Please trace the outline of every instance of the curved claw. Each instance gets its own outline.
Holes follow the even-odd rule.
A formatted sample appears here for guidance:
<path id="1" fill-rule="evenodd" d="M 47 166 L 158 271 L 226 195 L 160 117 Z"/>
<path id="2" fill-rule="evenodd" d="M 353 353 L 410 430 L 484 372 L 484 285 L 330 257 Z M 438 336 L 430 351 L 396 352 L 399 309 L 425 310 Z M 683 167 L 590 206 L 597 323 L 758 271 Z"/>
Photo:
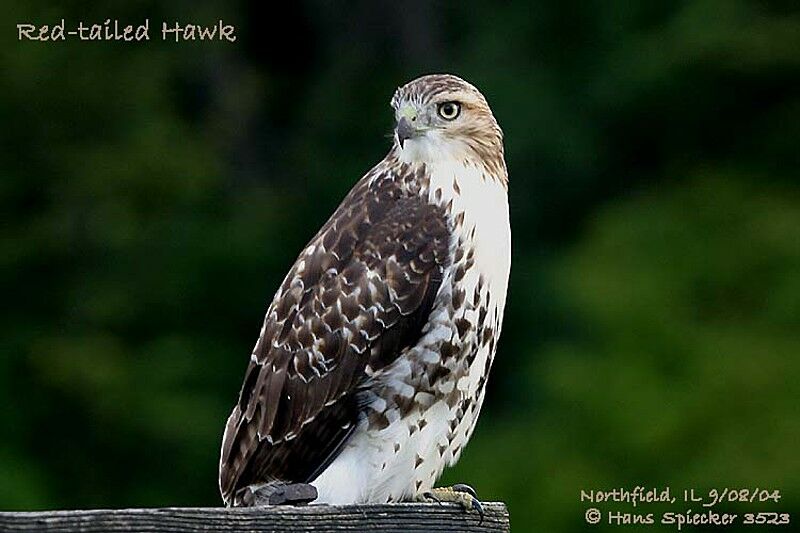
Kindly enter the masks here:
<path id="1" fill-rule="evenodd" d="M 485 516 L 484 507 L 478 498 L 475 490 L 470 486 L 466 484 L 456 484 L 450 487 L 436 488 L 421 494 L 422 498 L 428 501 L 434 501 L 441 505 L 445 502 L 459 503 L 464 511 L 474 511 L 478 513 L 480 518 L 479 525 L 483 523 Z"/>
<path id="2" fill-rule="evenodd" d="M 473 498 L 472 502 L 472 506 L 475 511 L 477 511 L 480 517 L 479 524 L 478 523 L 479 527 L 482 523 L 484 519 L 485 515 L 482 503 L 476 498 Z"/>
<path id="3" fill-rule="evenodd" d="M 452 485 L 452 489 L 457 492 L 461 492 L 466 493 L 476 499 L 478 498 L 477 493 L 474 488 L 467 484 L 460 483 Z"/>
<path id="4" fill-rule="evenodd" d="M 482 503 L 480 501 L 474 488 L 467 484 L 460 483 L 452 486 L 452 491 L 468 494 L 471 498 L 471 507 L 480 515 L 479 526 L 481 525 L 484 519 L 485 515 Z"/>
<path id="5" fill-rule="evenodd" d="M 441 500 L 435 496 L 432 492 L 425 492 L 424 494 L 423 492 L 423 497 L 427 499 L 432 500 L 441 505 L 443 504 L 442 500 Z"/>
<path id="6" fill-rule="evenodd" d="M 481 514 L 481 518 L 478 522 L 479 527 L 483 522 L 483 518 L 486 516 L 483 511 L 483 505 L 479 499 L 475 498 L 472 502 L 472 508 L 477 511 L 480 516 Z"/>

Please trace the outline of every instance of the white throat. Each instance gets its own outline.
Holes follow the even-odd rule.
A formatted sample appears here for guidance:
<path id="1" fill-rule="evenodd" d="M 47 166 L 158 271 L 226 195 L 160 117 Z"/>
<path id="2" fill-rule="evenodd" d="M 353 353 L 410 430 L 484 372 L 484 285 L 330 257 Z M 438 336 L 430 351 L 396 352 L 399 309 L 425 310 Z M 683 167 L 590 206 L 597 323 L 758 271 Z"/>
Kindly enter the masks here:
<path id="1" fill-rule="evenodd" d="M 411 164 L 418 163 L 424 163 L 429 166 L 444 162 L 463 161 L 470 156 L 468 146 L 462 142 L 444 138 L 437 132 L 430 131 L 418 137 L 405 140 L 403 147 L 398 149 L 400 161 Z"/>
<path id="2" fill-rule="evenodd" d="M 463 221 L 460 225 L 460 236 L 474 247 L 476 261 L 485 277 L 485 282 L 492 286 L 492 291 L 499 299 L 501 314 L 505 300 L 510 269 L 511 249 L 509 208 L 504 176 L 492 176 L 482 164 L 472 159 L 459 158 L 449 151 L 450 157 L 444 157 L 427 164 L 430 174 L 428 201 L 444 206 L 450 205 L 450 216 L 454 219 L 463 213 Z"/>

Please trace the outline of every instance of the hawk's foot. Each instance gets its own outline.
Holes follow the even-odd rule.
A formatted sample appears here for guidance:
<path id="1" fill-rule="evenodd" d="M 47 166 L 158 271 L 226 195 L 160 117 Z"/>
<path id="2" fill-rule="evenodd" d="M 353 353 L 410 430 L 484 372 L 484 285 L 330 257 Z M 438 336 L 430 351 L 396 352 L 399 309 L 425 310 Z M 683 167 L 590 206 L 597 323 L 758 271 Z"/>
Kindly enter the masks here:
<path id="1" fill-rule="evenodd" d="M 318 495 L 316 488 L 310 484 L 300 483 L 271 482 L 267 483 L 256 484 L 241 488 L 236 494 L 234 500 L 234 506 L 248 507 L 274 505 L 305 505 L 316 499 Z"/>
<path id="2" fill-rule="evenodd" d="M 459 503 L 466 511 L 473 510 L 479 513 L 481 522 L 483 521 L 484 515 L 483 507 L 477 496 L 476 491 L 470 486 L 466 484 L 456 484 L 450 487 L 444 487 L 434 488 L 430 491 L 422 494 L 423 501 L 434 501 L 439 503 L 448 502 Z"/>

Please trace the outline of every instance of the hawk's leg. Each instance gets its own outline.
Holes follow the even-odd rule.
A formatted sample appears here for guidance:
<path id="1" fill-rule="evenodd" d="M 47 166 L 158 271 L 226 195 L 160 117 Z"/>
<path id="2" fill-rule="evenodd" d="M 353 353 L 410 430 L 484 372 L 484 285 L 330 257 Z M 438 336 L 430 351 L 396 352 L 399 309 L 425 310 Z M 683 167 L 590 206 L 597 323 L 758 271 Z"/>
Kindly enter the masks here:
<path id="1" fill-rule="evenodd" d="M 316 488 L 310 484 L 300 483 L 271 482 L 267 483 L 256 484 L 241 488 L 236 494 L 234 500 L 234 506 L 248 507 L 274 505 L 304 505 L 316 499 L 318 495 Z"/>
<path id="2" fill-rule="evenodd" d="M 479 513 L 481 521 L 482 522 L 484 515 L 483 507 L 477 496 L 476 491 L 470 486 L 466 484 L 456 484 L 450 487 L 444 487 L 434 488 L 430 491 L 422 494 L 422 499 L 425 501 L 433 500 L 439 503 L 448 502 L 453 502 L 458 503 L 466 510 L 473 510 Z"/>

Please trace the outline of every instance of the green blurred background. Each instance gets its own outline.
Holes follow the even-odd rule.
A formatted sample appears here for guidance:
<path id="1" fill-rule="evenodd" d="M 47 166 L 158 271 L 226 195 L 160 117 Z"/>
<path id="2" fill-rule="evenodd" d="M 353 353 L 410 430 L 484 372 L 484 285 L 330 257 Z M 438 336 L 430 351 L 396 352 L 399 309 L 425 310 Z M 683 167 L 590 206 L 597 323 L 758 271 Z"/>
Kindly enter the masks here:
<path id="1" fill-rule="evenodd" d="M 515 531 L 584 531 L 580 490 L 642 485 L 674 488 L 755 487 L 781 489 L 780 504 L 728 505 L 722 510 L 791 512 L 800 521 L 800 15 L 796 0 L 593 1 L 549 0 L 498 2 L 285 2 L 280 12 L 254 1 L 102 2 L 3 0 L 0 39 L 0 198 L 2 202 L 0 364 L 0 509 L 220 505 L 216 484 L 219 442 L 268 302 L 295 256 L 358 178 L 387 152 L 392 121 L 388 102 L 395 87 L 423 73 L 455 72 L 485 92 L 506 135 L 514 252 L 506 321 L 481 421 L 461 461 L 442 481 L 470 481 L 484 499 L 507 501 Z M 116 18 L 135 25 L 150 17 L 151 42 L 17 42 L 16 22 L 55 23 L 63 16 L 71 24 Z M 236 25 L 237 43 L 164 43 L 157 32 L 161 21 L 212 24 L 219 18 Z"/>

